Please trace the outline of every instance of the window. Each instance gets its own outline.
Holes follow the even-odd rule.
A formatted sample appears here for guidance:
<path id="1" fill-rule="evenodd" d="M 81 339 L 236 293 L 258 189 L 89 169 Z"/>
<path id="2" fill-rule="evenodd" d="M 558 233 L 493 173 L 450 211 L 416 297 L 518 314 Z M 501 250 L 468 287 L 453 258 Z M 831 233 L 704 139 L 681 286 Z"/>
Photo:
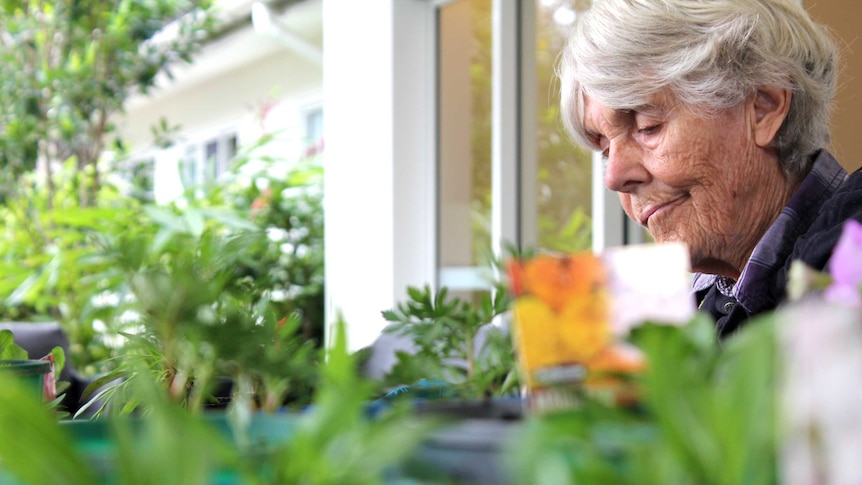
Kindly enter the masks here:
<path id="1" fill-rule="evenodd" d="M 229 168 L 229 164 L 237 152 L 237 135 L 233 132 L 228 132 L 201 142 L 187 145 L 184 150 L 184 154 L 180 166 L 180 170 L 183 186 L 187 188 L 210 185 L 216 182 Z"/>
<path id="2" fill-rule="evenodd" d="M 588 249 L 593 246 L 593 155 L 575 146 L 564 131 L 559 112 L 559 86 L 554 72 L 557 56 L 564 44 L 569 25 L 588 2 L 572 0 L 542 0 L 535 3 L 493 0 L 457 0 L 443 3 L 438 9 L 437 22 L 438 67 L 438 257 L 439 285 L 467 291 L 481 290 L 492 256 L 508 256 L 504 246 L 510 244 L 533 249 L 564 251 Z"/>
<path id="3" fill-rule="evenodd" d="M 559 110 L 560 94 L 559 81 L 554 73 L 557 57 L 564 47 L 568 31 L 578 11 L 588 6 L 589 2 L 570 0 L 542 0 L 536 7 L 532 65 L 526 65 L 523 69 L 533 69 L 535 82 L 532 97 L 534 106 L 526 118 L 529 122 L 524 131 L 524 139 L 533 141 L 530 155 L 535 161 L 531 191 L 527 192 L 533 196 L 535 243 L 540 248 L 557 251 L 569 251 L 589 249 L 592 245 L 592 185 L 593 177 L 592 154 L 574 145 L 563 128 Z"/>
<path id="4" fill-rule="evenodd" d="M 491 119 L 492 115 L 491 70 L 491 0 L 460 0 L 441 7 L 438 16 L 438 44 L 439 52 L 438 79 L 438 137 L 439 217 L 438 244 L 441 285 L 452 288 L 471 289 L 481 280 L 471 269 L 477 270 L 487 264 L 491 255 L 491 150 Z"/>
<path id="5" fill-rule="evenodd" d="M 318 153 L 323 147 L 323 111 L 322 106 L 305 112 L 304 123 L 305 155 L 310 156 Z"/>

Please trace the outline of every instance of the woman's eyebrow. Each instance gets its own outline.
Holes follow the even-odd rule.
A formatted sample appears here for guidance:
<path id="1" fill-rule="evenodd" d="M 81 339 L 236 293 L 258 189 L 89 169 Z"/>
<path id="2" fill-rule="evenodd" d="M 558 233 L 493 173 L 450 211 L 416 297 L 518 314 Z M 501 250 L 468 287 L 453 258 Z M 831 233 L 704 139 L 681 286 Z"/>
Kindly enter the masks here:
<path id="1" fill-rule="evenodd" d="M 634 111 L 630 109 L 612 109 L 606 116 L 607 125 L 619 127 L 631 124 L 634 116 Z M 585 122 L 583 133 L 588 140 L 598 145 L 601 139 L 607 135 L 597 130 L 597 127 L 588 127 Z"/>

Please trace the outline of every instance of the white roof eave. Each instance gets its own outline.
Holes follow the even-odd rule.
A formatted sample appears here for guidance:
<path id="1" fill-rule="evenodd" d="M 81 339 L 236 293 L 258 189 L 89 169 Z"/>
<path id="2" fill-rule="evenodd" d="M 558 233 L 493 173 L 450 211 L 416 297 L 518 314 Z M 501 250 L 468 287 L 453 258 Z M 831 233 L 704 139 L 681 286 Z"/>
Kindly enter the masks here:
<path id="1" fill-rule="evenodd" d="M 170 76 L 165 73 L 159 75 L 154 86 L 147 95 L 134 95 L 126 101 L 126 109 L 133 109 L 223 75 L 284 49 L 292 50 L 307 61 L 319 63 L 322 52 L 322 0 L 305 0 L 295 3 L 279 14 L 272 14 L 272 30 L 260 33 L 252 26 L 251 13 L 255 0 L 221 0 L 216 4 L 223 22 L 231 21 L 235 26 L 231 31 L 205 44 L 190 64 L 178 65 L 169 68 Z"/>

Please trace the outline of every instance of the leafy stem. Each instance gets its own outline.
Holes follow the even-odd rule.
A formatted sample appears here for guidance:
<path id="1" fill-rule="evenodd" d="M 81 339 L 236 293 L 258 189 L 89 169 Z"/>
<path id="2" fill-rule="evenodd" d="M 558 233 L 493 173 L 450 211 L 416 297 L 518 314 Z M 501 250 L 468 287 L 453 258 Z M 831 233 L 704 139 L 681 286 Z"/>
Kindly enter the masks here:
<path id="1" fill-rule="evenodd" d="M 383 312 L 384 319 L 392 323 L 385 331 L 410 338 L 417 350 L 413 353 L 397 353 L 398 362 L 385 380 L 390 385 L 410 384 L 421 379 L 441 380 L 459 387 L 466 396 L 492 395 L 501 392 L 509 375 L 514 373 L 514 360 L 511 342 L 506 338 L 499 337 L 505 331 L 493 323 L 508 310 L 510 298 L 504 287 L 497 285 L 494 291 L 480 294 L 473 302 L 450 296 L 447 287 L 435 292 L 427 285 L 422 288 L 410 287 L 407 291 L 409 299 L 398 304 L 394 309 Z"/>

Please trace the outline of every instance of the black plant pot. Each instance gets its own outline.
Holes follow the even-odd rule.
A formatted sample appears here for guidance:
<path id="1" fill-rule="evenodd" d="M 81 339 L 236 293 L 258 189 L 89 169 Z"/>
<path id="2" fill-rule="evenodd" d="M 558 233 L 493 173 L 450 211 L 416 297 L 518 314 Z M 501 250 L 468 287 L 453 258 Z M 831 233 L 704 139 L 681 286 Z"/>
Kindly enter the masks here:
<path id="1" fill-rule="evenodd" d="M 406 476 L 435 483 L 457 483 L 506 485 L 513 482 L 509 477 L 506 458 L 507 448 L 522 423 L 524 404 L 521 398 L 496 398 L 477 400 L 418 400 L 413 404 L 416 414 L 439 417 L 448 423 L 428 437 L 403 467 L 403 472 Z"/>
<path id="2" fill-rule="evenodd" d="M 520 425 L 519 421 L 483 419 L 465 419 L 451 424 L 433 434 L 424 441 L 403 468 L 405 476 L 434 483 L 458 483 L 484 485 L 504 485 L 512 483 L 508 472 L 506 454 L 508 445 Z"/>
<path id="3" fill-rule="evenodd" d="M 510 421 L 519 420 L 523 417 L 524 407 L 524 401 L 520 398 L 513 397 L 509 398 L 463 399 L 432 399 L 428 400 L 418 399 L 413 402 L 414 413 L 421 415 L 430 415 L 456 419 L 499 420 Z"/>

